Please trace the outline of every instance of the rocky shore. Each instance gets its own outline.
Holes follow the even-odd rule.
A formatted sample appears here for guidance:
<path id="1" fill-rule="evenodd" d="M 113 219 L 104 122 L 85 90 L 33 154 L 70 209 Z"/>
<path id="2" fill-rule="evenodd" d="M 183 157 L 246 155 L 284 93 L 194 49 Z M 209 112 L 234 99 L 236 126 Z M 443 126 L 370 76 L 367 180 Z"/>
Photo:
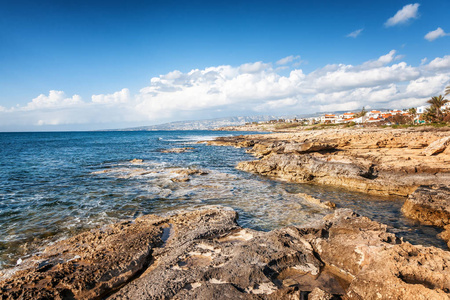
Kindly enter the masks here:
<path id="1" fill-rule="evenodd" d="M 303 182 L 337 186 L 370 194 L 393 195 L 408 197 L 402 209 L 405 215 L 422 223 L 442 227 L 446 230 L 440 236 L 450 244 L 450 131 L 446 128 L 439 130 L 433 128 L 407 129 L 384 129 L 380 128 L 358 129 L 338 129 L 305 131 L 219 138 L 207 144 L 223 146 L 246 147 L 248 152 L 256 156 L 258 160 L 238 163 L 237 169 L 292 182 Z"/>
<path id="2" fill-rule="evenodd" d="M 268 232 L 263 232 L 240 228 L 236 222 L 237 215 L 234 211 L 218 207 L 209 207 L 201 210 L 182 212 L 168 216 L 149 215 L 141 217 L 132 222 L 124 222 L 88 232 L 50 246 L 42 253 L 24 261 L 15 272 L 4 272 L 0 283 L 1 299 L 234 299 L 448 299 L 450 290 L 450 252 L 432 247 L 414 246 L 399 239 L 386 231 L 386 226 L 357 215 L 347 209 L 339 209 L 322 220 L 305 227 L 288 227 Z"/>
<path id="3" fill-rule="evenodd" d="M 421 185 L 446 184 L 450 183 L 450 131 L 429 131 L 381 129 L 337 129 L 256 135 L 232 137 L 223 137 L 207 143 L 211 145 L 225 145 L 239 147 L 249 147 L 248 151 L 259 159 L 254 161 L 242 162 L 237 166 L 238 169 L 292 182 L 305 182 L 337 186 L 372 194 L 409 196 Z"/>
<path id="4" fill-rule="evenodd" d="M 175 212 L 169 215 L 146 215 L 132 221 L 122 222 L 80 234 L 49 246 L 41 253 L 19 262 L 15 268 L 0 271 L 0 299 L 450 299 L 450 252 L 443 249 L 409 244 L 386 230 L 387 226 L 358 215 L 348 209 L 336 209 L 321 220 L 305 226 L 291 226 L 265 232 L 240 227 L 237 222 L 237 212 L 223 207 L 211 206 L 199 210 Z M 239 169 L 288 181 L 332 185 L 373 194 L 405 196 L 402 212 L 407 216 L 425 224 L 442 227 L 444 231 L 439 235 L 450 244 L 450 131 L 385 130 L 381 129 L 347 130 L 337 130 L 296 132 L 221 138 L 208 143 L 214 145 L 247 147 L 259 160 L 239 163 Z M 196 170 L 174 170 L 176 181 L 187 181 L 192 174 L 203 175 L 206 171 Z M 304 194 L 308 201 L 322 207 L 334 209 L 334 204 Z"/>

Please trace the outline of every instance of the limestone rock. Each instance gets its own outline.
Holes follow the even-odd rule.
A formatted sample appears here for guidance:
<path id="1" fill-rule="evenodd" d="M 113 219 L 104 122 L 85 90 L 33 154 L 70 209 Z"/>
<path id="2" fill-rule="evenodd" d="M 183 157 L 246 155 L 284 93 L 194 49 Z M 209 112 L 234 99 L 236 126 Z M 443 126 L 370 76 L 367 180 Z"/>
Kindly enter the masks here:
<path id="1" fill-rule="evenodd" d="M 441 153 L 442 152 L 450 145 L 450 136 L 440 139 L 435 141 L 428 146 L 422 153 L 427 156 L 429 156 Z"/>
<path id="2" fill-rule="evenodd" d="M 330 300 L 334 297 L 331 294 L 319 288 L 315 288 L 308 296 L 308 300 Z"/>
<path id="3" fill-rule="evenodd" d="M 218 207 L 208 207 L 201 210 L 180 212 L 173 215 L 162 217 L 149 215 L 137 219 L 133 222 L 123 222 L 100 229 L 87 232 L 49 247 L 43 254 L 24 260 L 23 269 L 6 278 L 0 279 L 0 288 L 2 299 L 102 299 L 306 299 L 328 299 L 332 298 L 361 299 L 448 299 L 450 287 L 450 252 L 432 247 L 413 246 L 387 232 L 386 226 L 357 215 L 348 209 L 339 209 L 322 220 L 305 227 L 292 226 L 268 232 L 261 232 L 239 227 L 236 222 L 237 215 L 234 211 Z"/>
<path id="4" fill-rule="evenodd" d="M 188 152 L 196 148 L 190 147 L 184 147 L 182 148 L 173 148 L 169 149 L 161 150 L 162 153 L 181 153 Z"/>
<path id="5" fill-rule="evenodd" d="M 130 163 L 137 164 L 139 164 L 143 162 L 143 160 L 141 159 L 136 159 L 136 158 L 132 160 L 131 159 Z"/>
<path id="6" fill-rule="evenodd" d="M 243 147 L 253 147 L 247 151 L 261 160 L 248 162 L 244 162 L 237 164 L 239 169 L 283 180 L 297 182 L 308 182 L 327 185 L 332 185 L 373 194 L 409 196 L 419 185 L 444 184 L 450 181 L 450 151 L 446 150 L 438 155 L 426 156 L 422 154 L 427 146 L 436 153 L 437 149 L 446 149 L 441 145 L 446 145 L 450 139 L 448 131 L 424 130 L 365 129 L 355 130 L 341 128 L 317 131 L 305 131 L 232 137 L 222 137 L 207 143 L 213 145 Z"/>
<path id="7" fill-rule="evenodd" d="M 421 186 L 407 198 L 402 208 L 402 212 L 407 216 L 425 224 L 443 227 L 450 224 L 450 185 L 434 185 L 432 186 Z"/>
<path id="8" fill-rule="evenodd" d="M 153 248 L 163 243 L 161 237 L 164 229 L 157 224 L 159 218 L 146 217 L 138 219 L 134 223 L 128 222 L 121 222 L 102 229 L 86 232 L 64 241 L 48 247 L 42 254 L 25 261 L 20 266 L 23 270 L 18 271 L 11 277 L 0 282 L 0 288 L 2 299 L 92 299 L 102 297 L 137 276 L 142 270 L 146 269 L 152 258 Z"/>

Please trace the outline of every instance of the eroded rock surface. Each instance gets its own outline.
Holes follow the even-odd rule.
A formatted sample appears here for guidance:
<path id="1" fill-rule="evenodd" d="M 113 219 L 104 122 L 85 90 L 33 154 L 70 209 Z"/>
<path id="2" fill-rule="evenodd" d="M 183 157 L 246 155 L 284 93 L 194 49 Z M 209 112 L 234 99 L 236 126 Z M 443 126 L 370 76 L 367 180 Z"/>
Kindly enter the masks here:
<path id="1" fill-rule="evenodd" d="M 402 212 L 407 216 L 415 219 L 425 224 L 443 227 L 450 224 L 450 186 L 446 185 L 434 185 L 430 186 L 421 186 L 407 198 L 402 208 Z"/>
<path id="2" fill-rule="evenodd" d="M 218 207 L 210 207 L 198 211 L 182 212 L 168 217 L 146 216 L 139 218 L 134 222 L 124 222 L 101 229 L 88 232 L 49 247 L 43 254 L 24 261 L 22 270 L 0 281 L 1 299 L 31 298 L 36 299 L 55 298 L 98 299 L 107 297 L 113 299 L 326 299 L 332 298 L 366 299 L 448 299 L 450 286 L 450 252 L 432 247 L 411 246 L 386 231 L 386 226 L 357 215 L 347 209 L 340 209 L 320 221 L 305 227 L 292 226 L 268 232 L 261 232 L 239 227 L 236 222 L 237 215 L 234 211 Z"/>
<path id="3" fill-rule="evenodd" d="M 237 168 L 246 171 L 294 182 L 308 182 L 343 187 L 372 194 L 409 196 L 419 185 L 444 184 L 450 182 L 450 131 L 433 131 L 378 129 L 361 129 L 357 130 L 343 129 L 336 130 L 309 131 L 230 137 L 222 137 L 208 143 L 212 145 L 225 145 L 239 147 L 252 147 L 248 151 L 260 160 L 239 163 Z"/>

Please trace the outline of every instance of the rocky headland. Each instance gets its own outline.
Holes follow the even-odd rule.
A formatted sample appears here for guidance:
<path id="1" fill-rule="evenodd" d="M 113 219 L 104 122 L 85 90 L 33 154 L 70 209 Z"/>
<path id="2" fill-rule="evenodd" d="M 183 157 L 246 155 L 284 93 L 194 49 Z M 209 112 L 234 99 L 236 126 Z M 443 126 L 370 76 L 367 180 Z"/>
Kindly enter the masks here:
<path id="1" fill-rule="evenodd" d="M 386 231 L 386 226 L 357 215 L 347 209 L 339 209 L 322 220 L 305 227 L 293 226 L 267 232 L 263 232 L 242 228 L 236 223 L 237 215 L 234 211 L 218 207 L 209 207 L 201 210 L 181 212 L 167 216 L 146 215 L 131 222 L 124 222 L 91 231 L 51 245 L 42 253 L 24 261 L 15 272 L 5 271 L 0 281 L 1 299 L 291 299 L 448 299 L 450 290 L 450 252 L 432 247 L 413 246 Z"/>

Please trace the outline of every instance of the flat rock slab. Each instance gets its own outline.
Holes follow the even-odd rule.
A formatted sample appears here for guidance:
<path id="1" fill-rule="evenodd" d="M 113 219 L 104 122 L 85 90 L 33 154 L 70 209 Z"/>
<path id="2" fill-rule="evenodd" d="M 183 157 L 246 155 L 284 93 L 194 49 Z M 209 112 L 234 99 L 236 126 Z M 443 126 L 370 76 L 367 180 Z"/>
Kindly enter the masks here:
<path id="1" fill-rule="evenodd" d="M 208 207 L 202 210 L 182 212 L 167 217 L 145 216 L 137 219 L 133 222 L 124 222 L 82 234 L 49 247 L 44 253 L 23 261 L 22 270 L 1 279 L 0 286 L 2 299 L 171 299 L 308 299 L 338 299 L 343 297 L 349 299 L 448 299 L 450 287 L 450 252 L 431 247 L 412 246 L 386 231 L 386 226 L 357 215 L 347 209 L 339 209 L 322 220 L 305 227 L 292 226 L 267 232 L 262 232 L 239 227 L 236 222 L 237 215 L 234 211 L 218 207 Z"/>
<path id="2" fill-rule="evenodd" d="M 435 155 L 440 153 L 444 151 L 450 144 L 450 136 L 448 136 L 435 141 L 428 146 L 422 153 L 423 154 L 427 156 Z"/>

